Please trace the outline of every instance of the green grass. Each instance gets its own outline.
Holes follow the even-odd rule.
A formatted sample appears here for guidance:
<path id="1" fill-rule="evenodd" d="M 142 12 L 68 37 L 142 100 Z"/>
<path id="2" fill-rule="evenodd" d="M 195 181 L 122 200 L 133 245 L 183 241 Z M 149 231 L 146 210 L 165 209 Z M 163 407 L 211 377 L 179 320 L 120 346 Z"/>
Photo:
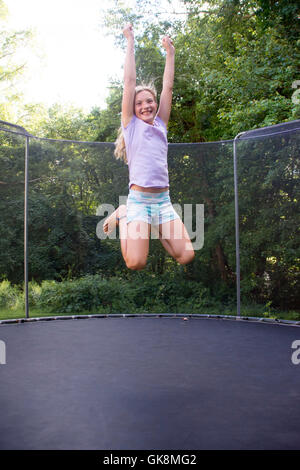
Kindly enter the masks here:
<path id="1" fill-rule="evenodd" d="M 30 318 L 35 318 L 53 316 L 57 316 L 99 314 L 113 314 L 122 313 L 126 314 L 139 313 L 183 313 L 190 314 L 198 312 L 190 312 L 186 310 L 183 310 L 175 312 L 167 311 L 166 308 L 162 309 L 153 309 L 151 312 L 141 308 L 134 311 L 116 311 L 114 312 L 103 309 L 99 309 L 94 311 L 72 312 L 68 313 L 64 312 L 60 312 L 46 311 L 32 306 L 29 311 Z M 265 311 L 264 306 L 258 305 L 246 305 L 241 308 L 241 315 L 247 317 L 253 317 L 300 321 L 300 313 L 295 311 L 281 311 L 271 312 Z M 25 318 L 25 309 L 20 307 L 18 308 L 0 308 L 0 320 L 11 319 L 18 319 Z M 208 308 L 197 313 L 203 314 L 236 316 L 236 309 L 234 308 L 225 307 L 222 309 Z"/>

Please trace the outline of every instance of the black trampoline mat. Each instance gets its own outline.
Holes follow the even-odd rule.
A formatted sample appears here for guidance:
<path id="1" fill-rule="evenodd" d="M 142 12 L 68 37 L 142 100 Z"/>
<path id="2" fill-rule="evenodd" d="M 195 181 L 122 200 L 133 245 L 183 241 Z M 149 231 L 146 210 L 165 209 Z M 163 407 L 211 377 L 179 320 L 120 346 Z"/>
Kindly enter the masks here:
<path id="1" fill-rule="evenodd" d="M 291 362 L 293 340 L 300 340 L 300 329 L 296 327 L 222 320 L 155 318 L 94 318 L 82 320 L 39 322 L 0 326 L 0 339 L 6 343 L 6 365 L 0 365 L 0 449 L 127 449 L 131 450 L 230 449 L 300 449 L 300 366 Z"/>

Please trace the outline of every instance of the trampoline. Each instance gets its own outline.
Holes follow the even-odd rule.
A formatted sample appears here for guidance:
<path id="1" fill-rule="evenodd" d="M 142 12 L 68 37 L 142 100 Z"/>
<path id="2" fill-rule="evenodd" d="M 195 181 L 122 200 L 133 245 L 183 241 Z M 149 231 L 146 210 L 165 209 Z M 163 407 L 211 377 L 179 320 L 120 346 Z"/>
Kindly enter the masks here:
<path id="1" fill-rule="evenodd" d="M 0 449 L 66 450 L 71 449 L 141 449 L 145 450 L 204 449 L 300 449 L 300 367 L 291 361 L 293 341 L 300 339 L 300 328 L 286 324 L 281 325 L 225 318 L 188 317 L 186 321 L 181 315 L 94 316 L 66 320 L 9 322 L 0 325 L 0 338 L 6 344 L 6 363 L 0 366 L 1 383 L 0 394 L 1 419 L 0 424 Z"/>

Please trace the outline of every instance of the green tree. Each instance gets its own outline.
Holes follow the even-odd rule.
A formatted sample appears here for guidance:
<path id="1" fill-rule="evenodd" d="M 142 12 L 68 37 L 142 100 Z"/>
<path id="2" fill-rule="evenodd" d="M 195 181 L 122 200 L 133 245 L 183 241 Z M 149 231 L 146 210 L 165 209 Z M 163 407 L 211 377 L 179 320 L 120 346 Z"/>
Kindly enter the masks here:
<path id="1" fill-rule="evenodd" d="M 21 107 L 22 97 L 16 87 L 18 82 L 24 71 L 26 64 L 16 59 L 16 53 L 20 47 L 29 47 L 32 37 L 32 33 L 30 30 L 22 31 L 12 31 L 7 28 L 6 19 L 8 16 L 8 10 L 3 0 L 0 0 L 0 85 L 1 89 L 0 108 L 1 119 L 4 120 L 16 122 L 18 118 L 17 106 Z"/>

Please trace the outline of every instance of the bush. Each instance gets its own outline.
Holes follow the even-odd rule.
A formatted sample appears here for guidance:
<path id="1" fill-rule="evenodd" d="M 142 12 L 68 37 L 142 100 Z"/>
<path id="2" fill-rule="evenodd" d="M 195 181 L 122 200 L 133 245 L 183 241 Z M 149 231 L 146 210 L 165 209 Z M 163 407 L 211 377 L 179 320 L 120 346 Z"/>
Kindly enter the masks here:
<path id="1" fill-rule="evenodd" d="M 160 275 L 144 272 L 129 272 L 127 277 L 121 276 L 106 279 L 100 275 L 89 275 L 76 280 L 54 281 L 43 281 L 41 285 L 33 281 L 29 283 L 29 303 L 31 311 L 31 316 L 39 316 L 52 313 L 56 314 L 99 313 L 111 314 L 116 313 L 159 313 L 214 314 L 235 315 L 236 307 L 234 300 L 225 302 L 209 294 L 209 290 L 199 282 L 185 279 L 180 273 Z M 7 319 L 10 315 L 17 317 L 24 317 L 24 292 L 20 287 L 12 286 L 9 281 L 1 281 L 0 286 L 0 316 Z M 299 313 L 290 311 L 282 313 L 271 307 L 270 303 L 264 304 L 253 303 L 242 305 L 242 314 L 261 317 L 265 316 L 295 320 L 299 320 Z"/>
<path id="2" fill-rule="evenodd" d="M 42 288 L 41 287 L 37 282 L 33 281 L 31 281 L 28 286 L 28 290 L 29 304 L 31 307 L 35 307 L 39 304 L 41 293 Z M 25 296 L 23 292 L 23 302 L 25 302 Z"/>
<path id="3" fill-rule="evenodd" d="M 39 291 L 35 288 L 35 305 L 45 310 L 52 312 L 70 313 L 85 312 L 126 313 L 147 312 L 152 313 L 185 311 L 187 304 L 192 311 L 210 305 L 213 301 L 209 297 L 208 290 L 195 281 L 187 281 L 179 277 L 159 276 L 139 273 L 136 273 L 128 279 L 117 277 L 106 279 L 99 275 L 89 276 L 74 280 L 67 280 L 62 282 L 52 281 L 44 281 Z"/>
<path id="4" fill-rule="evenodd" d="M 7 307 L 7 308 L 11 308 L 15 307 L 19 303 L 20 297 L 20 291 L 17 287 L 13 287 L 9 281 L 5 280 L 0 283 L 0 308 Z"/>

